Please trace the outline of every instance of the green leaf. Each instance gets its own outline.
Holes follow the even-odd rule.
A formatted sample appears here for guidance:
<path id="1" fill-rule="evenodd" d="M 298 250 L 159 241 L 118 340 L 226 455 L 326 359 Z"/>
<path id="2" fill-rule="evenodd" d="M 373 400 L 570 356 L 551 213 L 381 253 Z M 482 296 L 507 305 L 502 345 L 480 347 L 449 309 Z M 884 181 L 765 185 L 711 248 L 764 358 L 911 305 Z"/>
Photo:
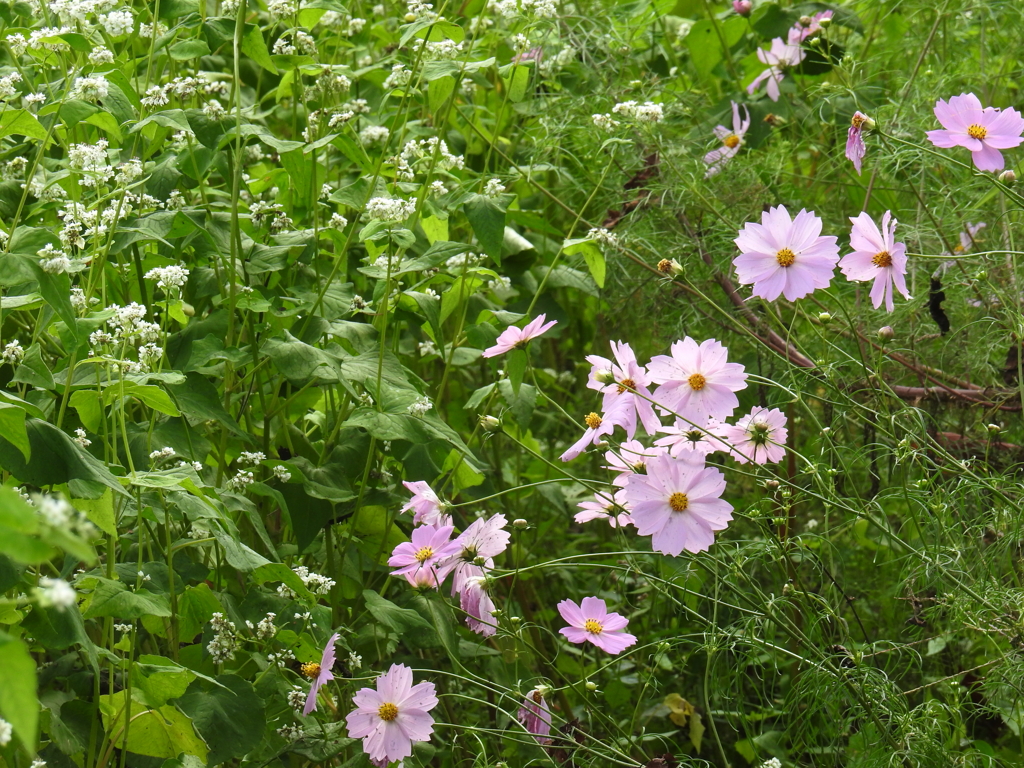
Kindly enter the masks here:
<path id="1" fill-rule="evenodd" d="M 191 641 L 199 634 L 215 612 L 223 611 L 223 608 L 208 585 L 204 583 L 187 588 L 178 600 L 178 628 L 179 640 L 186 643 Z"/>
<path id="2" fill-rule="evenodd" d="M 234 537 L 218 530 L 212 530 L 212 534 L 225 550 L 225 558 L 231 566 L 246 573 L 271 562 Z"/>
<path id="3" fill-rule="evenodd" d="M 209 55 L 211 52 L 209 45 L 204 40 L 198 39 L 180 41 L 171 46 L 168 52 L 171 58 L 175 60 L 182 61 Z"/>
<path id="4" fill-rule="evenodd" d="M 101 110 L 97 111 L 85 118 L 84 122 L 96 126 L 118 141 L 122 141 L 123 137 L 120 127 L 115 118 L 108 112 Z"/>
<path id="5" fill-rule="evenodd" d="M 477 237 L 484 252 L 496 260 L 500 266 L 501 249 L 504 237 L 506 211 L 512 196 L 504 195 L 494 198 L 479 194 L 472 194 L 464 204 L 464 209 L 474 232 Z"/>
<path id="6" fill-rule="evenodd" d="M 525 98 L 530 80 L 532 67 L 524 65 L 513 65 L 510 76 L 503 79 L 509 94 L 509 100 L 514 103 L 522 102 Z"/>
<path id="7" fill-rule="evenodd" d="M 584 238 L 580 239 L 565 240 L 563 246 L 564 252 L 568 255 L 582 254 L 598 288 L 604 288 L 606 273 L 606 263 L 604 255 L 600 248 L 593 240 Z"/>
<path id="8" fill-rule="evenodd" d="M 428 102 L 431 113 L 437 113 L 446 102 L 454 90 L 455 84 L 455 78 L 451 76 L 446 76 L 429 82 L 428 89 Z M 446 236 L 438 239 L 447 239 L 447 234 Z"/>
<path id="9" fill-rule="evenodd" d="M 208 765 L 222 764 L 233 758 L 241 758 L 259 745 L 266 725 L 265 703 L 256 693 L 251 683 L 235 675 L 225 674 L 217 676 L 215 684 L 200 679 L 193 682 L 184 696 L 178 699 L 177 706 L 190 717 L 195 728 L 209 746 Z"/>
<path id="10" fill-rule="evenodd" d="M 518 397 L 528 363 L 528 356 L 525 349 L 514 349 L 506 354 L 505 368 L 513 395 Z"/>
<path id="11" fill-rule="evenodd" d="M 0 138 L 10 135 L 22 135 L 34 139 L 43 140 L 47 139 L 47 131 L 33 114 L 24 109 L 13 109 L 7 108 L 0 113 Z"/>
<path id="12" fill-rule="evenodd" d="M 690 51 L 692 63 L 699 74 L 705 76 L 710 74 L 712 70 L 723 58 L 722 39 L 729 49 L 740 40 L 748 26 L 746 20 L 737 16 L 725 23 L 715 20 L 703 19 L 696 22 L 685 39 L 686 44 Z"/>
<path id="13" fill-rule="evenodd" d="M 100 393 L 93 390 L 75 390 L 69 400 L 71 406 L 75 408 L 84 426 L 94 433 L 99 431 L 103 415 L 103 406 Z"/>
<path id="14" fill-rule="evenodd" d="M 149 707 L 154 708 L 162 707 L 171 700 L 184 695 L 190 684 L 197 678 L 193 672 L 163 657 L 143 655 L 131 667 L 132 684 L 137 687 L 138 694 L 133 690 L 133 696 Z"/>
<path id="15" fill-rule="evenodd" d="M 51 390 L 55 389 L 55 384 L 49 366 L 43 361 L 41 345 L 37 343 L 30 346 L 27 351 L 12 380 L 14 382 L 27 384 L 40 389 Z"/>
<path id="16" fill-rule="evenodd" d="M 169 617 L 171 613 L 167 597 L 149 592 L 143 589 L 132 591 L 122 582 L 95 576 L 97 584 L 91 596 L 88 607 L 84 615 L 86 619 L 109 616 L 121 619 L 139 619 L 145 616 Z"/>
<path id="17" fill-rule="evenodd" d="M 127 691 L 121 690 L 112 694 L 100 696 L 99 706 L 104 728 L 117 747 L 139 755 L 161 758 L 176 758 L 182 753 L 195 756 L 206 762 L 209 749 L 197 735 L 190 720 L 186 715 L 169 705 L 150 710 L 140 702 L 126 699 Z M 126 705 L 130 708 L 131 727 L 126 738 L 123 727 Z"/>
<path id="18" fill-rule="evenodd" d="M 8 441 L 21 451 L 26 461 L 31 459 L 31 448 L 25 423 L 27 415 L 24 409 L 16 405 L 0 402 L 0 434 L 5 435 Z"/>
<path id="19" fill-rule="evenodd" d="M 259 27 L 253 24 L 246 24 L 241 44 L 241 50 L 258 65 L 274 74 L 279 73 L 271 58 Z"/>
<path id="20" fill-rule="evenodd" d="M 84 513 L 93 524 L 102 531 L 112 536 L 116 536 L 117 532 L 112 491 L 108 489 L 97 499 L 71 499 L 72 506 Z"/>
<path id="21" fill-rule="evenodd" d="M 407 642 L 414 647 L 435 647 L 440 643 L 436 632 L 429 622 L 414 610 L 402 608 L 371 590 L 364 590 L 362 594 L 365 601 L 367 609 L 376 620 L 394 631 Z"/>
<path id="22" fill-rule="evenodd" d="M 170 416 L 176 417 L 181 415 L 168 394 L 162 388 L 152 385 L 142 385 L 131 382 L 123 381 L 111 385 L 104 390 L 104 400 L 106 404 L 110 404 L 122 396 L 134 397 L 153 409 Z"/>
<path id="23" fill-rule="evenodd" d="M 98 655 L 95 647 L 86 632 L 82 615 L 77 604 L 66 606 L 35 606 L 21 624 L 47 649 L 62 650 L 78 643 L 86 652 L 94 669 L 98 672 Z"/>
<path id="24" fill-rule="evenodd" d="M 508 380 L 500 380 L 498 384 L 498 388 L 509 407 L 517 423 L 524 431 L 529 428 L 537 400 L 537 388 L 528 384 L 522 384 L 517 393 L 513 392 L 512 382 Z"/>
<path id="25" fill-rule="evenodd" d="M 51 548 L 36 535 L 39 529 L 39 521 L 34 508 L 10 487 L 0 487 L 0 555 L 5 555 L 15 562 L 29 564 L 35 564 L 50 559 L 53 554 Z"/>
<path id="26" fill-rule="evenodd" d="M 38 726 L 39 704 L 36 693 L 37 686 L 36 665 L 29 652 L 28 647 L 21 641 L 0 631 L 0 715 L 12 725 L 14 733 L 29 753 L 34 753 Z"/>

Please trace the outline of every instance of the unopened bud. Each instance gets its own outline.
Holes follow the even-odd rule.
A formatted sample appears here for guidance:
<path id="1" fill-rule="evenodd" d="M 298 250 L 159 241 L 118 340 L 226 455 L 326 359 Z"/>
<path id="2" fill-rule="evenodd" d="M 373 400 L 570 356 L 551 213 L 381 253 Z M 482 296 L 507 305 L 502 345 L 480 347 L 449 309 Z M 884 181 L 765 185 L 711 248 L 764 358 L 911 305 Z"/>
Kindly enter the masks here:
<path id="1" fill-rule="evenodd" d="M 406 23 L 412 23 L 416 21 L 417 17 L 415 13 L 410 12 L 405 15 L 404 19 Z"/>
<path id="2" fill-rule="evenodd" d="M 832 319 L 831 314 L 827 312 L 823 312 L 818 315 L 819 321 L 824 324 L 829 323 Z"/>
<path id="3" fill-rule="evenodd" d="M 520 518 L 514 520 L 512 524 L 514 528 L 521 530 L 525 530 L 529 525 L 527 520 Z"/>
<path id="4" fill-rule="evenodd" d="M 786 124 L 786 119 L 779 115 L 773 113 L 769 113 L 764 117 L 763 122 L 773 127 L 780 127 Z"/>
<path id="5" fill-rule="evenodd" d="M 473 559 L 473 564 L 477 566 L 484 566 L 486 563 L 486 558 L 479 555 Z"/>
<path id="6" fill-rule="evenodd" d="M 500 419 L 491 415 L 487 415 L 480 417 L 479 422 L 481 428 L 488 432 L 494 432 L 500 429 L 501 425 Z"/>
<path id="7" fill-rule="evenodd" d="M 999 424 L 989 423 L 987 427 L 988 432 L 994 435 L 1001 432 L 1001 428 Z"/>
<path id="8" fill-rule="evenodd" d="M 663 259 L 658 262 L 657 267 L 659 272 L 667 276 L 673 277 L 682 274 L 683 270 L 682 266 L 675 259 Z"/>
<path id="9" fill-rule="evenodd" d="M 1015 173 L 1011 168 L 999 174 L 998 179 L 1003 183 L 1009 185 L 1015 183 L 1017 178 Z"/>
<path id="10" fill-rule="evenodd" d="M 792 583 L 787 582 L 783 587 L 782 593 L 785 597 L 791 595 L 793 591 L 793 587 Z"/>
<path id="11" fill-rule="evenodd" d="M 592 681 L 587 681 L 586 686 L 585 686 L 587 690 L 592 692 L 597 690 L 597 684 Z"/>
<path id="12" fill-rule="evenodd" d="M 819 47 L 823 44 L 821 38 L 817 37 L 813 37 L 806 43 L 813 47 Z"/>
<path id="13" fill-rule="evenodd" d="M 615 383 L 615 378 L 613 372 L 604 368 L 595 372 L 594 377 L 596 381 L 602 384 L 610 384 Z"/>
<path id="14" fill-rule="evenodd" d="M 819 26 L 822 28 L 826 28 L 830 26 L 833 20 L 829 17 L 826 17 L 819 20 Z"/>
<path id="15" fill-rule="evenodd" d="M 894 338 L 895 334 L 894 329 L 890 326 L 884 326 L 878 330 L 877 335 L 878 339 L 883 342 L 889 341 Z"/>
<path id="16" fill-rule="evenodd" d="M 780 486 L 779 481 L 772 479 L 765 481 L 764 485 L 767 489 L 771 490 L 775 490 Z"/>
<path id="17" fill-rule="evenodd" d="M 189 317 L 193 317 L 195 314 L 195 310 L 193 306 L 187 302 L 182 302 L 181 309 L 184 314 Z"/>
<path id="18" fill-rule="evenodd" d="M 733 0 L 732 4 L 735 12 L 742 16 L 749 16 L 752 11 L 753 5 L 751 0 Z"/>
<path id="19" fill-rule="evenodd" d="M 798 21 L 801 26 L 805 27 L 810 27 L 814 20 L 809 16 L 805 15 L 800 17 Z"/>
<path id="20" fill-rule="evenodd" d="M 516 625 L 520 624 L 522 620 L 521 617 L 517 616 L 513 616 L 509 618 L 509 620 L 511 624 Z"/>

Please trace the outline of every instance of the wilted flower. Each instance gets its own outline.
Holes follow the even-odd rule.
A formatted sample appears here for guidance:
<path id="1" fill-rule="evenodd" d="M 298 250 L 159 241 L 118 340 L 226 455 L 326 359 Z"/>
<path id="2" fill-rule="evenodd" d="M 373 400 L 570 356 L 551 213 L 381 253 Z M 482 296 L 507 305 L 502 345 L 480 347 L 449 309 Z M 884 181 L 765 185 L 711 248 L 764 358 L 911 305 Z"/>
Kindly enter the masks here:
<path id="1" fill-rule="evenodd" d="M 412 753 L 412 742 L 428 741 L 433 731 L 433 718 L 427 713 L 438 704 L 434 683 L 424 682 L 413 685 L 412 670 L 403 664 L 393 664 L 389 671 L 377 678 L 376 689 L 362 688 L 355 695 L 353 700 L 357 708 L 346 716 L 349 738 L 363 738 L 363 749 L 370 759 L 386 764 L 409 757 Z"/>
<path id="2" fill-rule="evenodd" d="M 945 129 L 928 131 L 927 136 L 934 145 L 941 148 L 964 147 L 971 151 L 974 164 L 981 171 L 1001 171 L 1005 165 L 1001 150 L 1017 147 L 1024 141 L 1024 120 L 1018 111 L 1012 108 L 1001 110 L 991 107 L 982 108 L 979 98 L 974 93 L 951 97 L 948 103 L 940 99 L 935 103 L 934 114 Z"/>
<path id="3" fill-rule="evenodd" d="M 325 684 L 335 679 L 332 672 L 335 661 L 335 644 L 341 636 L 336 632 L 329 639 L 324 649 L 320 663 L 312 662 L 304 663 L 301 668 L 302 674 L 311 679 L 311 685 L 302 714 L 307 715 L 316 710 L 316 700 L 319 689 Z"/>
<path id="4" fill-rule="evenodd" d="M 527 731 L 532 734 L 540 745 L 545 745 L 551 742 L 549 735 L 551 730 L 552 716 L 543 694 L 549 690 L 547 686 L 538 686 L 527 694 L 517 714 L 517 718 L 524 726 Z"/>
<path id="5" fill-rule="evenodd" d="M 559 631 L 571 642 L 578 644 L 589 642 L 608 653 L 617 654 L 636 643 L 636 637 L 624 631 L 629 621 L 618 613 L 608 613 L 605 601 L 596 597 L 585 597 L 578 606 L 574 601 L 566 599 L 557 604 L 561 617 L 570 624 Z"/>
<path id="6" fill-rule="evenodd" d="M 707 153 L 704 158 L 704 163 L 709 166 L 705 176 L 709 177 L 718 173 L 729 160 L 737 154 L 743 143 L 743 139 L 750 125 L 749 111 L 743 106 L 744 116 L 741 120 L 739 111 L 740 107 L 736 102 L 732 102 L 732 130 L 718 124 L 714 129 L 715 136 L 721 141 L 723 146 Z"/>
<path id="7" fill-rule="evenodd" d="M 887 312 L 894 311 L 893 291 L 895 287 L 905 298 L 909 298 L 905 280 L 907 260 L 905 243 L 895 242 L 894 233 L 897 222 L 887 210 L 883 216 L 881 232 L 867 212 L 861 212 L 856 218 L 850 217 L 853 224 L 850 242 L 854 251 L 841 259 L 839 266 L 843 274 L 851 281 L 875 280 L 870 292 L 871 303 L 877 309 L 884 300 Z"/>
<path id="8" fill-rule="evenodd" d="M 470 629 L 476 633 L 486 637 L 493 636 L 497 630 L 496 622 L 493 616 L 495 605 L 489 593 L 489 581 L 486 576 L 472 576 L 466 579 L 460 592 L 460 608 L 467 613 L 466 622 Z"/>
<path id="9" fill-rule="evenodd" d="M 774 463 L 782 460 L 785 455 L 785 446 L 788 436 L 788 431 L 785 427 L 787 420 L 785 414 L 778 409 L 768 409 L 756 407 L 748 414 L 740 418 L 735 425 L 722 425 L 721 430 L 722 439 L 730 445 L 730 454 L 741 464 L 752 462 L 756 464 Z"/>
<path id="10" fill-rule="evenodd" d="M 857 110 L 851 119 L 851 123 L 848 133 L 845 155 L 854 166 L 858 174 L 861 174 L 862 161 L 866 153 L 866 147 L 862 135 L 863 128 L 870 128 L 874 127 L 874 120 Z"/>
<path id="11" fill-rule="evenodd" d="M 450 517 L 443 512 L 446 506 L 433 491 L 425 481 L 419 481 L 411 482 L 403 481 L 403 485 L 413 494 L 413 498 L 402 507 L 401 512 L 414 512 L 413 524 L 418 525 L 424 524 L 436 526 L 450 524 Z"/>

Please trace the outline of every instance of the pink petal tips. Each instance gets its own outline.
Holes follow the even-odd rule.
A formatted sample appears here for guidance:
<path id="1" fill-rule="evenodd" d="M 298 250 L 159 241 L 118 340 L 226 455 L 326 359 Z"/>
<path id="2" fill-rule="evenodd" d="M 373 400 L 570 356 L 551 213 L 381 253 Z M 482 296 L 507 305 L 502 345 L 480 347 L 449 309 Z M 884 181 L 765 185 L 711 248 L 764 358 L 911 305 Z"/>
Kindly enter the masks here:
<path id="1" fill-rule="evenodd" d="M 849 128 L 845 153 L 846 157 L 853 165 L 859 175 L 862 169 L 862 161 L 866 154 L 866 147 L 862 135 L 863 130 L 874 127 L 874 121 L 859 111 L 856 111 L 851 120 L 851 124 Z"/>
<path id="2" fill-rule="evenodd" d="M 608 613 L 605 601 L 595 597 L 585 597 L 579 605 L 569 599 L 559 602 L 557 607 L 561 616 L 570 625 L 559 630 L 570 642 L 580 644 L 588 642 L 611 654 L 617 654 L 636 643 L 636 637 L 624 631 L 629 621 L 617 613 Z"/>
<path id="3" fill-rule="evenodd" d="M 826 288 L 830 283 L 839 255 L 836 236 L 821 236 L 822 220 L 812 212 L 801 210 L 793 220 L 784 206 L 780 205 L 763 213 L 761 224 L 747 222 L 734 241 L 742 253 L 733 260 L 740 284 L 753 284 L 753 294 L 769 301 L 775 301 L 781 294 L 791 301 L 807 296 L 818 288 Z"/>
<path id="4" fill-rule="evenodd" d="M 840 269 L 850 281 L 875 280 L 869 295 L 876 310 L 884 302 L 889 313 L 894 310 L 894 288 L 906 298 L 910 299 L 905 280 L 907 260 L 905 244 L 894 241 L 894 234 L 897 223 L 888 211 L 883 215 L 881 231 L 865 211 L 852 219 L 851 244 L 854 250 L 839 262 Z"/>
<path id="5" fill-rule="evenodd" d="M 410 757 L 412 753 L 412 742 L 428 741 L 433 731 L 433 718 L 427 713 L 438 704 L 434 683 L 427 682 L 412 685 L 413 676 L 410 668 L 401 664 L 393 664 L 388 672 L 377 678 L 376 689 L 362 688 L 355 695 L 353 701 L 357 708 L 346 716 L 349 738 L 362 738 L 364 751 L 372 761 L 388 763 Z"/>
<path id="6" fill-rule="evenodd" d="M 513 326 L 508 327 L 498 336 L 495 345 L 484 351 L 482 356 L 488 358 L 507 353 L 515 349 L 523 349 L 530 340 L 543 334 L 555 325 L 557 321 L 545 322 L 546 314 L 541 314 L 521 329 Z"/>
<path id="7" fill-rule="evenodd" d="M 980 100 L 974 93 L 951 97 L 948 103 L 940 99 L 936 102 L 934 113 L 944 130 L 927 131 L 927 138 L 936 146 L 942 148 L 963 147 L 971 151 L 974 164 L 981 171 L 1001 171 L 1004 167 L 1004 159 L 1000 150 L 1018 147 L 1024 140 L 1024 120 L 1018 111 L 1012 108 L 1001 110 L 991 107 L 982 108 Z"/>
<path id="8" fill-rule="evenodd" d="M 305 663 L 301 667 L 302 674 L 311 679 L 311 687 L 303 709 L 303 714 L 307 716 L 316 710 L 316 698 L 321 687 L 334 679 L 332 671 L 335 660 L 335 653 L 334 646 L 340 637 L 336 632 L 328 641 L 324 649 L 320 663 L 312 662 Z"/>
<path id="9" fill-rule="evenodd" d="M 735 425 L 722 425 L 720 433 L 724 442 L 729 444 L 732 457 L 741 464 L 751 462 L 757 464 L 774 463 L 782 460 L 785 455 L 785 446 L 788 436 L 788 431 L 785 426 L 787 422 L 786 416 L 778 409 L 768 409 L 757 407 L 737 421 Z"/>
<path id="10" fill-rule="evenodd" d="M 722 142 L 722 146 L 707 153 L 704 158 L 704 163 L 709 166 L 704 177 L 708 178 L 717 174 L 726 163 L 739 152 L 745 135 L 750 125 L 749 113 L 745 106 L 742 107 L 744 115 L 741 120 L 739 111 L 741 107 L 736 102 L 732 102 L 732 130 L 720 125 L 715 127 L 714 132 L 717 139 Z"/>

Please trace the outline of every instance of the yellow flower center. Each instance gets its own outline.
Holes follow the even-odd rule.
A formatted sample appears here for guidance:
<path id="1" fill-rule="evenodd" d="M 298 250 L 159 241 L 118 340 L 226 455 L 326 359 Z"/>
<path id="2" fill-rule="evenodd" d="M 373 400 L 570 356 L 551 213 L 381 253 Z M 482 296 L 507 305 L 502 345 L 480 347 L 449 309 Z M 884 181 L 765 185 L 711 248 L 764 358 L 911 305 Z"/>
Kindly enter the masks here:
<path id="1" fill-rule="evenodd" d="M 669 498 L 669 507 L 675 512 L 684 512 L 688 507 L 688 498 L 686 494 L 681 492 L 673 492 Z"/>
<path id="2" fill-rule="evenodd" d="M 304 675 L 311 679 L 315 678 L 321 673 L 321 665 L 315 662 L 309 662 L 301 665 L 300 669 L 303 675 Z"/>
<path id="3" fill-rule="evenodd" d="M 688 378 L 688 382 L 691 388 L 695 391 L 700 391 L 706 386 L 707 380 L 701 373 L 694 373 Z"/>
<path id="4" fill-rule="evenodd" d="M 730 134 L 723 139 L 723 143 L 726 147 L 731 149 L 737 147 L 741 142 L 740 137 L 734 134 Z"/>
<path id="5" fill-rule="evenodd" d="M 783 267 L 790 267 L 795 261 L 795 253 L 788 248 L 783 248 L 777 252 L 776 257 L 778 264 Z"/>
<path id="6" fill-rule="evenodd" d="M 859 114 L 855 114 L 851 119 L 851 125 L 856 128 L 858 128 L 863 125 L 866 121 L 865 117 Z"/>
<path id="7" fill-rule="evenodd" d="M 584 624 L 584 629 L 588 632 L 594 634 L 599 634 L 603 631 L 603 627 L 601 623 L 593 619 L 587 619 Z"/>
<path id="8" fill-rule="evenodd" d="M 626 378 L 619 383 L 618 388 L 618 393 L 620 394 L 626 391 L 627 389 L 634 390 L 636 389 L 636 384 L 632 379 Z"/>
<path id="9" fill-rule="evenodd" d="M 658 262 L 657 267 L 658 271 L 664 274 L 669 274 L 672 269 L 672 262 L 668 259 L 663 259 Z"/>
<path id="10" fill-rule="evenodd" d="M 977 124 L 971 124 L 967 130 L 967 134 L 972 138 L 980 140 L 985 139 L 987 135 L 987 128 Z"/>
<path id="11" fill-rule="evenodd" d="M 873 255 L 872 262 L 876 267 L 890 267 L 892 264 L 892 257 L 886 250 Z"/>
<path id="12" fill-rule="evenodd" d="M 588 428 L 597 430 L 602 425 L 602 419 L 596 412 L 591 412 L 584 419 Z"/>
<path id="13" fill-rule="evenodd" d="M 421 563 L 425 561 L 434 555 L 434 551 L 430 546 L 419 549 L 415 554 L 415 559 Z"/>
<path id="14" fill-rule="evenodd" d="M 378 710 L 378 716 L 384 721 L 389 722 L 395 720 L 399 713 L 397 706 L 392 703 L 383 703 Z"/>

